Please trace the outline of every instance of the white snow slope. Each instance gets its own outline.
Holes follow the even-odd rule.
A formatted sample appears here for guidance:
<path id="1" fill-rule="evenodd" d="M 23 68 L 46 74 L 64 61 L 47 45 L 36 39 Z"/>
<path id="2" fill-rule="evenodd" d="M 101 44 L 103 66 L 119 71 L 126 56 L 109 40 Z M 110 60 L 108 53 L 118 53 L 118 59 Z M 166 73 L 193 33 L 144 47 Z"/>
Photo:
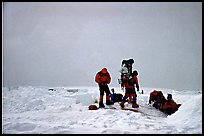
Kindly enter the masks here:
<path id="1" fill-rule="evenodd" d="M 144 90 L 144 94 L 138 94 L 137 102 L 141 106 L 137 109 L 145 113 L 120 110 L 98 109 L 100 110 L 88 110 L 89 104 L 94 104 L 93 100 L 94 98 L 99 99 L 99 94 L 98 87 L 51 87 L 55 90 L 49 90 L 50 87 L 18 86 L 20 87 L 2 87 L 3 92 L 2 95 L 2 133 L 7 134 L 26 134 L 24 133 L 33 134 L 178 134 L 202 134 L 202 91 L 179 91 L 167 89 L 149 88 L 140 88 Z M 168 93 L 172 93 L 174 101 L 182 104 L 178 111 L 170 116 L 166 116 L 161 112 L 157 110 L 150 105 L 147 104 L 148 102 L 150 92 L 154 90 L 154 89 L 163 91 L 165 98 Z M 114 87 L 116 92 L 124 94 L 119 87 Z M 118 103 L 116 103 L 112 106 L 119 107 Z M 124 106 L 130 106 L 128 103 Z M 104 101 L 105 103 L 105 96 Z"/>

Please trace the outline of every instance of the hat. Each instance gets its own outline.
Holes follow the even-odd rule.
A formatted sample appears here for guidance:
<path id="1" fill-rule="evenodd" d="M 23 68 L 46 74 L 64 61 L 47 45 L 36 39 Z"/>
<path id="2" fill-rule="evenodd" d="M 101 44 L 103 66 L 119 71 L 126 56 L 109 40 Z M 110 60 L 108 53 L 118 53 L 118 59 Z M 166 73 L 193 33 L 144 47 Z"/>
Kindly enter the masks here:
<path id="1" fill-rule="evenodd" d="M 172 99 L 172 94 L 167 94 L 167 99 Z"/>
<path id="2" fill-rule="evenodd" d="M 138 75 L 138 73 L 136 69 L 135 71 L 134 69 L 133 74 Z"/>
<path id="3" fill-rule="evenodd" d="M 105 68 L 104 68 L 100 71 L 103 73 L 107 73 L 107 69 Z"/>

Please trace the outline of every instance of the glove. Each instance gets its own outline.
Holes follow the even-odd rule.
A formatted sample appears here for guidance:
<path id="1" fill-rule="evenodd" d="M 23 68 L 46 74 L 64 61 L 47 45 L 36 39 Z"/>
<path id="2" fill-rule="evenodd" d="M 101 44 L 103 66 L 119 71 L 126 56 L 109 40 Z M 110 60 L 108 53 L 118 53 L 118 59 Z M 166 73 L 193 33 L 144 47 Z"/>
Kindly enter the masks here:
<path id="1" fill-rule="evenodd" d="M 121 87 L 121 88 L 124 93 L 124 87 Z"/>
<path id="2" fill-rule="evenodd" d="M 137 91 L 139 91 L 139 85 L 136 85 Z"/>

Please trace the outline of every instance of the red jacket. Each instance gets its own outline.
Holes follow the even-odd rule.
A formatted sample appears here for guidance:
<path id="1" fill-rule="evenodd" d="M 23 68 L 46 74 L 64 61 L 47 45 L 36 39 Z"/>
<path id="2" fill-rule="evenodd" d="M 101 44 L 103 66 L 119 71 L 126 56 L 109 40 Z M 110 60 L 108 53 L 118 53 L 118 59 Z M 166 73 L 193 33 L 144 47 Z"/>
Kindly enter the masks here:
<path id="1" fill-rule="evenodd" d="M 164 104 L 163 106 L 163 110 L 166 110 L 168 108 L 172 108 L 174 112 L 177 108 L 177 104 L 172 100 L 167 101 L 169 100 L 167 100 Z"/>
<path id="2" fill-rule="evenodd" d="M 99 84 L 109 84 L 111 80 L 110 74 L 108 72 L 106 73 L 102 73 L 101 71 L 97 73 L 95 77 L 95 81 Z"/>
<path id="3" fill-rule="evenodd" d="M 158 98 L 158 94 L 162 92 L 160 91 L 158 91 L 154 90 L 154 91 L 150 93 L 149 102 L 150 105 L 152 103 L 150 102 L 157 100 Z"/>
<path id="4" fill-rule="evenodd" d="M 134 84 L 136 84 L 136 86 L 138 89 L 139 91 L 139 85 L 137 76 L 133 76 L 132 79 L 127 79 L 129 78 L 125 76 L 123 79 L 122 87 L 129 88 L 134 88 Z"/>

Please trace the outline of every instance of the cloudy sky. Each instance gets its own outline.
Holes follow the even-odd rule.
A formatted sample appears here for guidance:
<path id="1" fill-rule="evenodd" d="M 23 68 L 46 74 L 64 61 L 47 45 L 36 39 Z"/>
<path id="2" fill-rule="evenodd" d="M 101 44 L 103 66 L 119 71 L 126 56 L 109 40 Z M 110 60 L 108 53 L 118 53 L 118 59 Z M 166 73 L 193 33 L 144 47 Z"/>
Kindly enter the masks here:
<path id="1" fill-rule="evenodd" d="M 195 90 L 202 89 L 202 3 L 195 2 L 183 3 L 185 2 L 175 3 L 159 2 L 147 3 L 135 2 L 131 3 L 127 2 L 89 3 L 70 2 L 64 3 L 35 3 L 31 2 L 27 3 L 12 3 L 4 3 L 3 18 L 3 86 L 10 86 L 28 85 L 39 86 L 97 86 L 94 80 L 96 73 L 104 67 L 108 69 L 112 78 L 110 86 L 120 86 L 117 79 L 120 75 L 119 70 L 123 59 L 133 58 L 135 61 L 133 68 L 139 71 L 139 82 L 141 87 L 148 87 Z"/>

